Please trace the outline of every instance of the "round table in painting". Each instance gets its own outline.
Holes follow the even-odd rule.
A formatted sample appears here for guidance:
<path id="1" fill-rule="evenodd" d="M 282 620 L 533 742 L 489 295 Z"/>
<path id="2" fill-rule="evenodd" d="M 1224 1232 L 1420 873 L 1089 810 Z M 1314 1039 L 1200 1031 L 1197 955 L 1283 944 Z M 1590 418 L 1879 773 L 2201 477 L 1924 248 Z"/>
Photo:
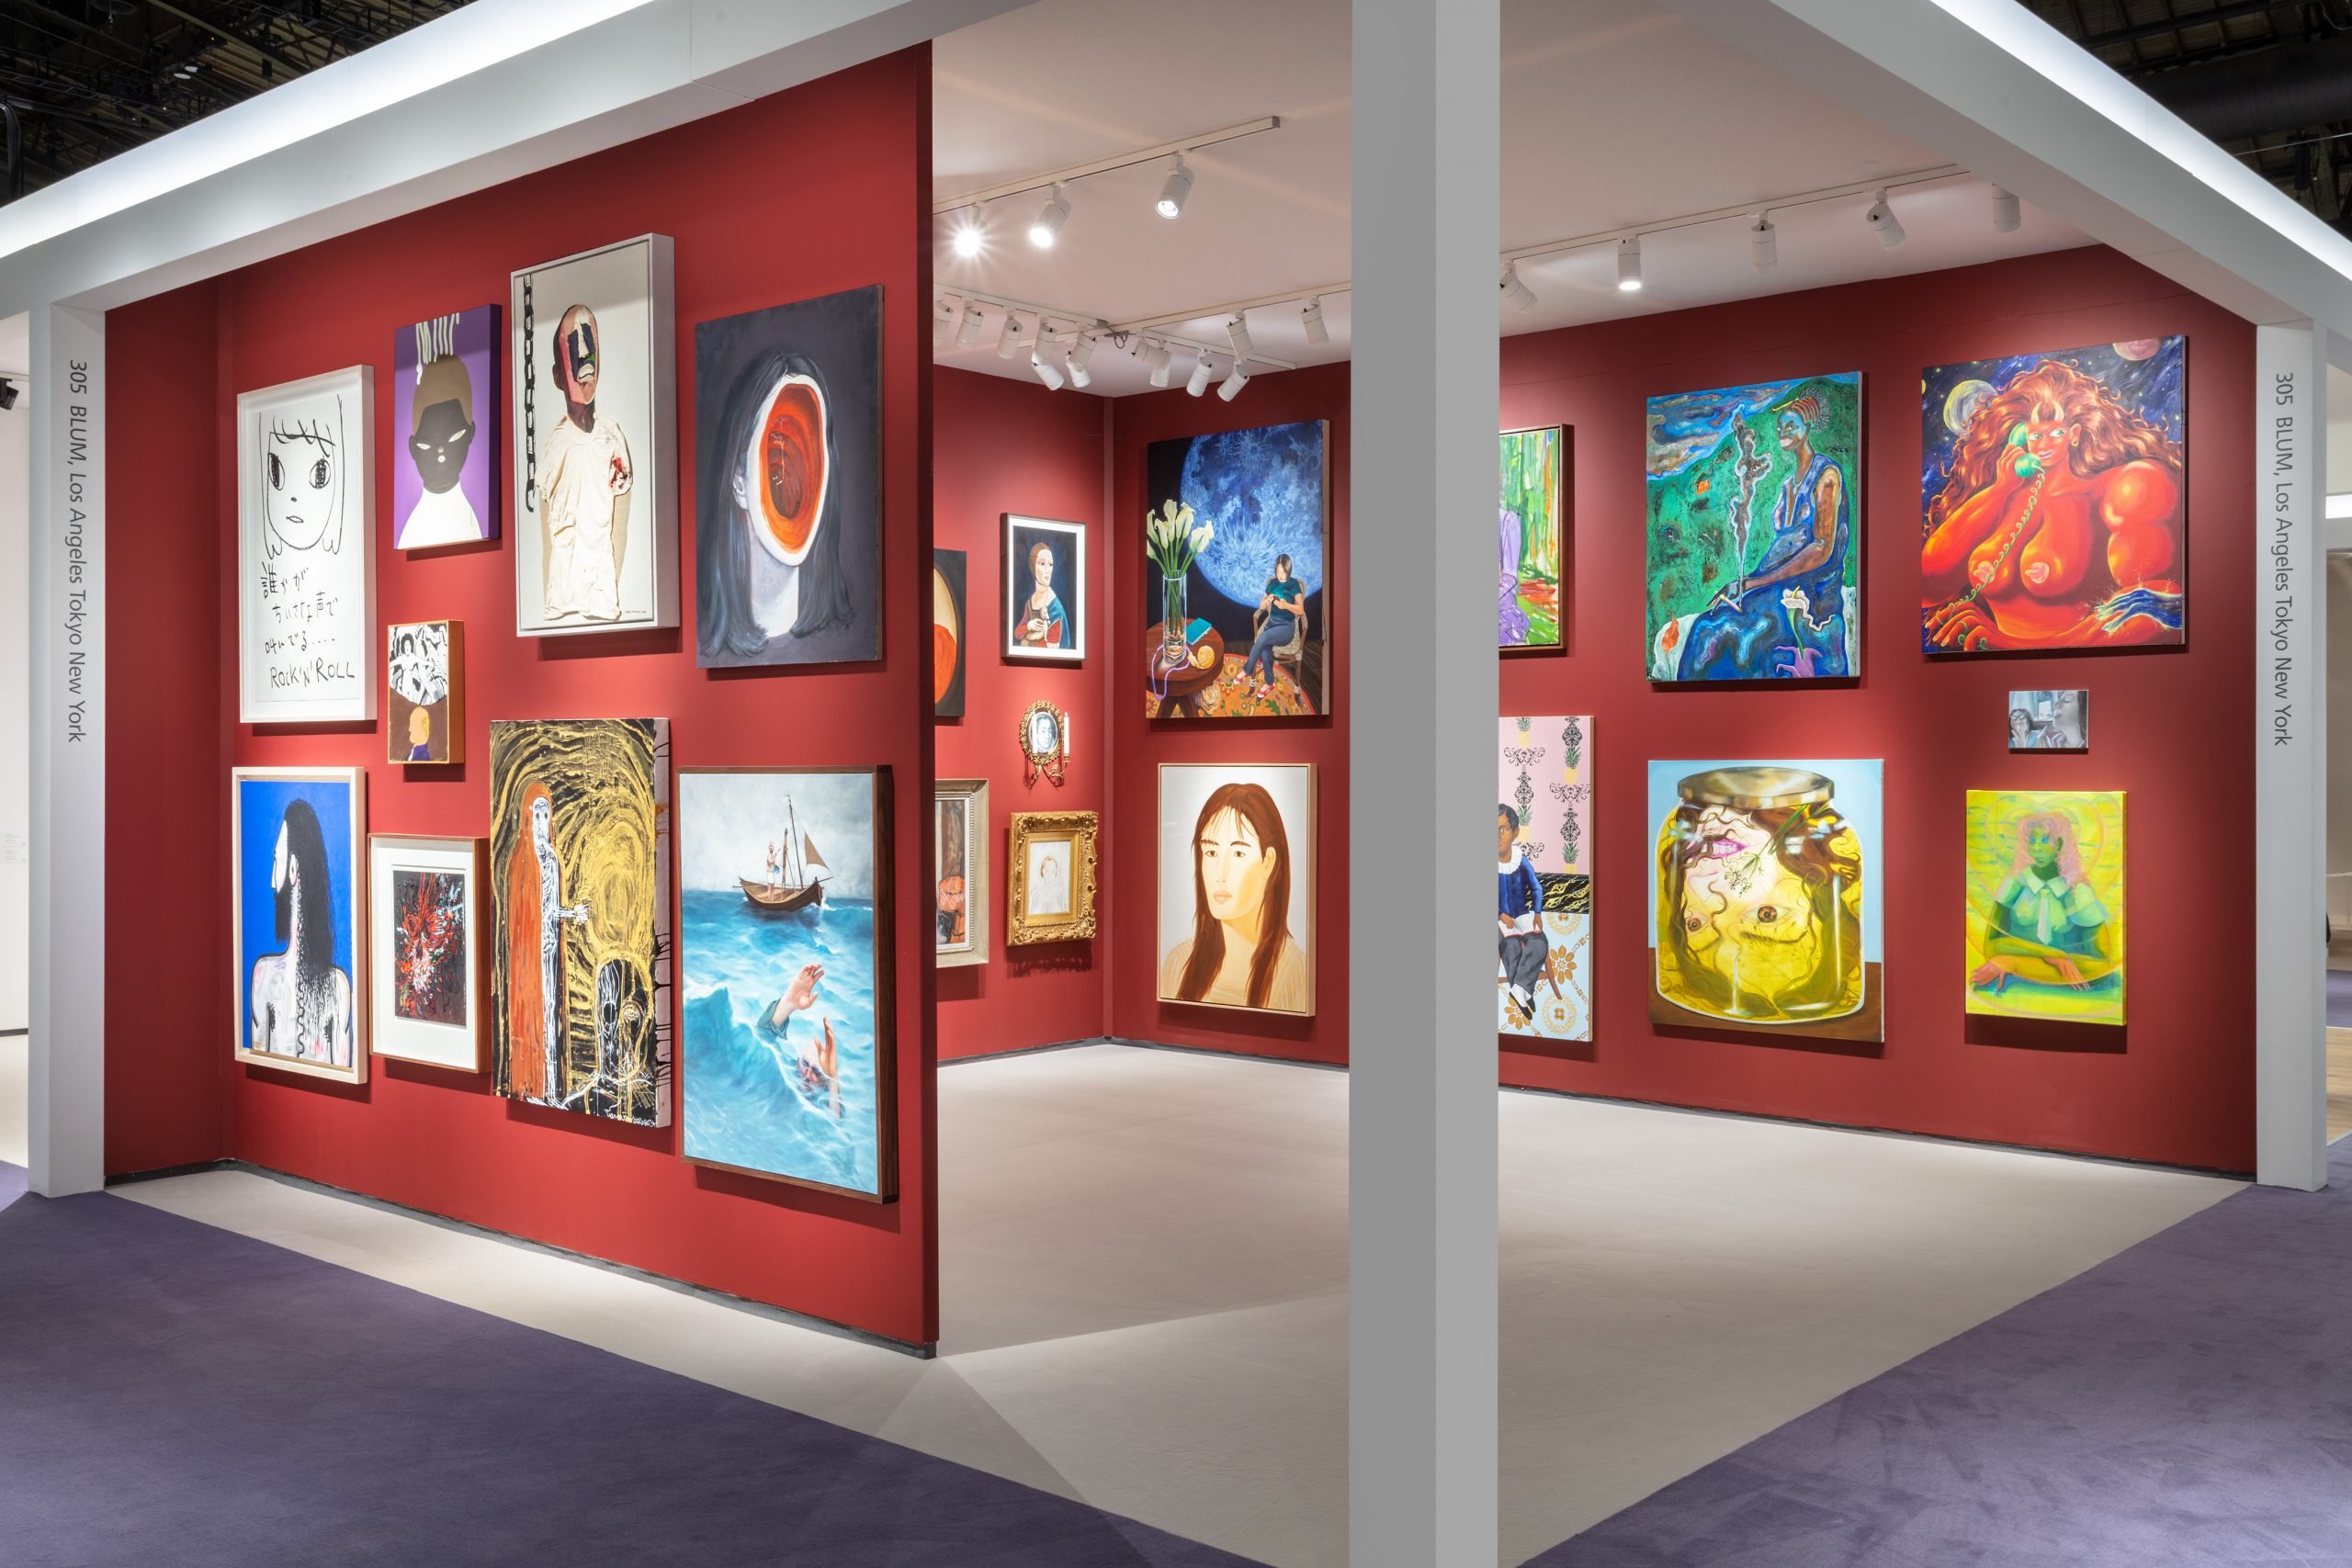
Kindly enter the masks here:
<path id="1" fill-rule="evenodd" d="M 1171 672 L 1163 672 L 1159 662 L 1164 623 L 1155 623 L 1148 632 L 1146 647 L 1147 681 L 1160 699 L 1156 717 L 1164 718 L 1198 716 L 1197 695 L 1216 683 L 1223 673 L 1226 648 L 1222 636 L 1212 626 L 1197 648 L 1207 648 L 1215 657 L 1204 669 L 1190 662 Z"/>

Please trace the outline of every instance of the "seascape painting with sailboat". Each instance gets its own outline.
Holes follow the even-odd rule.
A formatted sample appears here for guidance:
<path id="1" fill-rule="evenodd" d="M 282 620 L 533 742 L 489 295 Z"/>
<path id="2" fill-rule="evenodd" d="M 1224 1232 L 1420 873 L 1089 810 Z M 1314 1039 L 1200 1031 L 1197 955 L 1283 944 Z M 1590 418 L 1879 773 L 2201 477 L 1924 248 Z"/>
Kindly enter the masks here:
<path id="1" fill-rule="evenodd" d="M 894 1195 L 895 1177 L 884 1122 L 890 1106 L 887 940 L 887 770 L 680 770 L 678 783 L 680 892 L 681 1074 L 685 1157 L 879 1200 Z"/>

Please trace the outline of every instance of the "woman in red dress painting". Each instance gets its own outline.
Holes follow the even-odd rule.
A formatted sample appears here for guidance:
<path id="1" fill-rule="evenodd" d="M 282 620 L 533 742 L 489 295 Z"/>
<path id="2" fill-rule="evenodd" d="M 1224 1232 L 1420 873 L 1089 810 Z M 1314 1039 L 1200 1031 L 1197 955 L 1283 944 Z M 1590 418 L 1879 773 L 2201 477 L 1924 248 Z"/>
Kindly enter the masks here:
<path id="1" fill-rule="evenodd" d="M 2180 641 L 2183 623 L 2182 549 L 2184 476 L 2181 448 L 2161 430 L 2122 405 L 2103 383 L 2061 362 L 2045 361 L 1984 399 L 1968 422 L 1943 489 L 1928 504 L 1923 558 L 1923 646 L 1928 652 L 2084 648 Z"/>

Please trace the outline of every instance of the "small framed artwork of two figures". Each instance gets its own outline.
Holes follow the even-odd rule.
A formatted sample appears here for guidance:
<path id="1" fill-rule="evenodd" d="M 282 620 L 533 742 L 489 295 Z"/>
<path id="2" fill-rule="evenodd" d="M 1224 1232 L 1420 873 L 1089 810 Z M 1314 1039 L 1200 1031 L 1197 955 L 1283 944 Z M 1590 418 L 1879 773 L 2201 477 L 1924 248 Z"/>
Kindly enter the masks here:
<path id="1" fill-rule="evenodd" d="M 464 761 L 463 623 L 435 621 L 393 625 L 387 627 L 387 742 L 389 761 L 409 764 L 456 764 Z"/>

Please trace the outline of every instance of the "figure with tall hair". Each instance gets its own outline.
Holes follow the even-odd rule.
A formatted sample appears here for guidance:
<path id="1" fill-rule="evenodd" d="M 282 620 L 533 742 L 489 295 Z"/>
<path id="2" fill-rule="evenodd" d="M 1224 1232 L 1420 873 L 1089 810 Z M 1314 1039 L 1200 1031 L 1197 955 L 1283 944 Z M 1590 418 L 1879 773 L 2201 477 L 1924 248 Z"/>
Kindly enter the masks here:
<path id="1" fill-rule="evenodd" d="M 256 959 L 251 974 L 250 1049 L 276 1055 L 349 1068 L 354 1061 L 353 987 L 348 971 L 336 964 L 335 908 L 324 836 L 313 807 L 298 798 L 285 808 L 274 852 L 271 886 L 275 897 L 276 937 L 286 945 L 281 952 Z"/>

